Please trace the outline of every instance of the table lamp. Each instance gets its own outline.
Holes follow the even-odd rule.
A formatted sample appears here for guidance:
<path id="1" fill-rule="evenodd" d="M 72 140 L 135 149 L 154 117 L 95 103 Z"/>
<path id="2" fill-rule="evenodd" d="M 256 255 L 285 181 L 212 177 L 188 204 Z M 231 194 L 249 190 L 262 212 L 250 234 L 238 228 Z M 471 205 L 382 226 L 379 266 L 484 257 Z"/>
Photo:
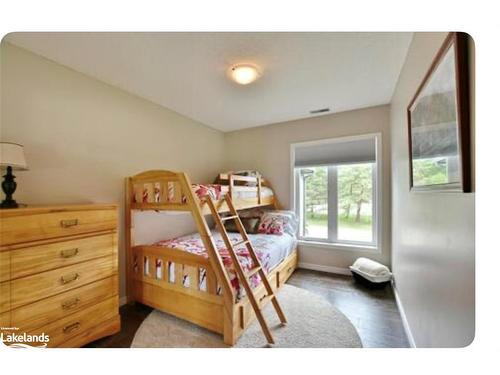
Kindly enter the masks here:
<path id="1" fill-rule="evenodd" d="M 5 142 L 0 142 L 0 166 L 2 169 L 6 166 L 6 174 L 3 176 L 2 189 L 6 197 L 0 204 L 0 209 L 9 208 L 17 208 L 18 204 L 12 197 L 17 187 L 17 183 L 15 181 L 15 177 L 12 173 L 13 170 L 28 170 L 24 154 L 24 150 L 23 146 L 15 143 Z"/>

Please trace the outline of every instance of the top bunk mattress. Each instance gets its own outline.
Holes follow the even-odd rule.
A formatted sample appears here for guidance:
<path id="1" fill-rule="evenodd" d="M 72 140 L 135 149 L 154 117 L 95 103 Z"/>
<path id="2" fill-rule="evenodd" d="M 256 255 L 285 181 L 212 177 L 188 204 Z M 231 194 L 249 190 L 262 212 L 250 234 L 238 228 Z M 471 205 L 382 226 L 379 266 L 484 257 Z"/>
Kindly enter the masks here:
<path id="1" fill-rule="evenodd" d="M 259 234 L 247 234 L 266 273 L 270 272 L 283 261 L 286 257 L 292 253 L 296 246 L 297 242 L 296 238 L 288 233 L 281 235 Z M 188 235 L 179 237 L 172 239 L 156 242 L 154 246 L 163 246 L 185 251 L 208 258 L 208 254 L 198 233 Z M 241 298 L 245 294 L 243 288 L 240 286 L 232 260 L 221 236 L 218 231 L 212 230 L 212 234 L 217 248 L 221 256 L 231 282 L 231 284 L 236 292 L 237 298 Z M 238 245 L 235 250 L 245 271 L 251 270 L 254 266 L 245 245 Z M 241 234 L 230 232 L 228 234 L 230 239 L 233 244 L 242 241 Z M 204 270 L 200 271 L 200 290 L 206 290 L 206 282 Z M 256 287 L 260 282 L 260 277 L 255 275 L 250 278 L 252 287 Z M 183 281 L 184 286 L 188 286 L 189 281 L 185 278 Z M 169 272 L 171 276 L 175 272 Z"/>

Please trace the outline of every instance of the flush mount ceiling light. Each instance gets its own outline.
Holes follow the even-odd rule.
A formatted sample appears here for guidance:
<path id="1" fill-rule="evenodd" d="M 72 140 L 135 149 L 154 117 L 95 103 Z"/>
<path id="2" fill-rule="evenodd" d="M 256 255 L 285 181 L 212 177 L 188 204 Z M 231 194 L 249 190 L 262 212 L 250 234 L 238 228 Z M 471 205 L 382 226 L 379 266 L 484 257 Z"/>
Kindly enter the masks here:
<path id="1" fill-rule="evenodd" d="M 260 73 L 258 69 L 254 66 L 249 64 L 241 64 L 230 67 L 230 77 L 236 82 L 242 85 L 246 85 L 251 83 L 260 77 Z"/>

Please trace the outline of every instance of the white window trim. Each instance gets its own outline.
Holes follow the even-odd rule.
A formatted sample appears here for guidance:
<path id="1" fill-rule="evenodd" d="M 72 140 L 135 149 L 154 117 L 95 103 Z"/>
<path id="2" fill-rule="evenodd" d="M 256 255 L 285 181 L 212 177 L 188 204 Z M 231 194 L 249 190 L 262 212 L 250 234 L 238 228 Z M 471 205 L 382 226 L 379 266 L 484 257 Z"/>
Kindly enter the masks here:
<path id="1" fill-rule="evenodd" d="M 367 134 L 316 140 L 290 144 L 290 180 L 291 192 L 289 204 L 293 211 L 297 212 L 299 202 L 299 198 L 296 193 L 298 192 L 295 170 L 295 154 L 296 148 L 310 146 L 371 139 L 375 139 L 376 167 L 376 182 L 373 196 L 376 201 L 374 207 L 376 207 L 376 224 L 377 228 L 373 232 L 375 245 L 345 242 L 337 243 L 328 242 L 323 240 L 309 239 L 299 239 L 299 243 L 306 244 L 314 247 L 318 247 L 341 250 L 357 250 L 381 253 L 381 247 L 383 228 L 383 217 L 382 210 L 383 204 L 382 200 L 383 172 L 382 133 L 371 133 Z"/>
<path id="2" fill-rule="evenodd" d="M 331 249 L 329 250 L 347 251 L 366 252 L 373 253 L 381 253 L 376 246 L 341 243 L 326 242 L 310 240 L 299 239 L 298 243 L 307 247 L 318 248 Z"/>

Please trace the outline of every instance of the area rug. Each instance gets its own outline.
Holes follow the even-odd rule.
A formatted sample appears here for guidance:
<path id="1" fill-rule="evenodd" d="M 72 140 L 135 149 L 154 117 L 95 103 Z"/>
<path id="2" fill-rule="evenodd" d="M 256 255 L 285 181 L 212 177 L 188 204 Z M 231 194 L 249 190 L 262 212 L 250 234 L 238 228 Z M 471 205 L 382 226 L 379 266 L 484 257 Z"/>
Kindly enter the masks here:
<path id="1" fill-rule="evenodd" d="M 357 348 L 363 346 L 355 328 L 346 316 L 324 299 L 306 290 L 285 284 L 278 294 L 278 299 L 287 317 L 288 323 L 282 327 L 271 303 L 263 311 L 276 343 L 271 347 L 306 348 Z M 210 348 L 227 347 L 222 340 L 222 336 L 157 310 L 154 310 L 143 322 L 136 333 L 131 348 Z M 252 348 L 269 347 L 261 330 L 259 323 L 255 320 L 238 341 L 235 347 L 240 348 Z"/>

